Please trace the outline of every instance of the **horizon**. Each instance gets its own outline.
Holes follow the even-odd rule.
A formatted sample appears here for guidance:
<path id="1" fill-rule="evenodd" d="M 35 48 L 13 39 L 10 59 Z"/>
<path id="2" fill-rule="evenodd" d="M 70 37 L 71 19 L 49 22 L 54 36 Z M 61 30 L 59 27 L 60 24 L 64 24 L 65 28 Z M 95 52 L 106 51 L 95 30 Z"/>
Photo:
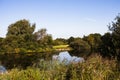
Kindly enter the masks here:
<path id="1" fill-rule="evenodd" d="M 1 16 L 0 23 L 0 37 L 5 37 L 7 33 L 8 26 L 13 23 L 14 23 L 19 20 L 23 19 L 30 20 L 28 21 L 32 24 L 34 23 L 36 24 L 36 28 L 35 31 L 37 31 L 42 28 L 46 28 L 48 34 L 51 34 L 54 39 L 57 38 L 66 38 L 66 39 L 72 36 L 75 37 L 81 37 L 94 33 L 99 33 L 102 35 L 107 32 L 108 32 L 108 28 L 107 25 L 113 21 L 120 11 L 120 4 L 119 6 L 120 1 L 118 0 L 83 0 L 85 1 L 81 0 L 19 0 L 21 1 L 15 0 L 0 0 L 0 9 L 1 13 L 0 18 Z"/>

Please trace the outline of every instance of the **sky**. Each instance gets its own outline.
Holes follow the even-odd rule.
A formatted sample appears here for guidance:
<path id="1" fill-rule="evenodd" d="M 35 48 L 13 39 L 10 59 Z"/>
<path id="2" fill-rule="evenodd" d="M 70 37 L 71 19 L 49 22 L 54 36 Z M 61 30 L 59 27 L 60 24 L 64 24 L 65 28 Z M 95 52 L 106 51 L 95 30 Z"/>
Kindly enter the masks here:
<path id="1" fill-rule="evenodd" d="M 34 23 L 36 24 L 36 28 L 35 31 L 37 31 L 42 28 L 46 28 L 48 33 L 52 35 L 54 39 L 57 38 L 68 38 L 72 36 L 75 37 L 83 37 L 85 34 L 86 36 L 92 33 L 99 33 L 102 35 L 107 32 L 109 31 L 107 25 L 113 21 L 120 11 L 120 0 L 0 0 L 0 37 L 5 37 L 7 32 L 8 26 L 11 24 L 16 22 L 16 21 L 24 19 L 29 20 L 29 21 L 32 25 Z"/>

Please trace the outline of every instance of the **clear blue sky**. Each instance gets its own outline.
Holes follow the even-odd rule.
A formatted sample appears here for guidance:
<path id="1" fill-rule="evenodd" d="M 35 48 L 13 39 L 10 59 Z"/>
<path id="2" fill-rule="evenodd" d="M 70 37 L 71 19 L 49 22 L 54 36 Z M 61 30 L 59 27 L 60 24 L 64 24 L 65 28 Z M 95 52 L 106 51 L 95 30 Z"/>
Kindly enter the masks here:
<path id="1" fill-rule="evenodd" d="M 120 0 L 0 0 L 0 37 L 5 37 L 8 27 L 10 24 L 22 19 L 26 19 L 30 21 L 30 23 L 36 23 L 36 30 L 34 31 L 38 31 L 38 29 L 45 28 L 49 31 L 46 31 L 50 34 L 52 34 L 53 38 L 61 37 L 62 38 L 68 38 L 71 36 L 77 37 L 78 36 L 82 37 L 83 35 L 87 35 L 91 33 L 98 33 L 103 34 L 108 31 L 108 29 L 107 25 L 112 22 L 118 13 L 120 13 Z"/>

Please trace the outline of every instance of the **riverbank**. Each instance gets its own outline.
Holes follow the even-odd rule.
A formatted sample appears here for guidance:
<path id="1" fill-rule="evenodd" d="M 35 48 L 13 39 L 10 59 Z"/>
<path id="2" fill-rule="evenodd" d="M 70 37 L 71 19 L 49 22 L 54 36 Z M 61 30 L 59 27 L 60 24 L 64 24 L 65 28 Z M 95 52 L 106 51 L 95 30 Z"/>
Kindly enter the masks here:
<path id="1" fill-rule="evenodd" d="M 36 63 L 35 64 L 35 65 L 31 67 L 27 67 L 27 69 L 24 69 L 14 68 L 8 71 L 8 74 L 4 74 L 0 76 L 0 79 L 3 80 L 3 79 L 8 80 L 8 79 L 11 80 L 119 80 L 120 78 L 120 73 L 116 66 L 117 64 L 115 60 L 108 60 L 103 58 L 99 55 L 95 55 L 90 57 L 86 61 L 82 63 L 66 65 L 60 64 L 54 63 L 56 64 L 52 64 L 48 61 L 40 61 Z"/>

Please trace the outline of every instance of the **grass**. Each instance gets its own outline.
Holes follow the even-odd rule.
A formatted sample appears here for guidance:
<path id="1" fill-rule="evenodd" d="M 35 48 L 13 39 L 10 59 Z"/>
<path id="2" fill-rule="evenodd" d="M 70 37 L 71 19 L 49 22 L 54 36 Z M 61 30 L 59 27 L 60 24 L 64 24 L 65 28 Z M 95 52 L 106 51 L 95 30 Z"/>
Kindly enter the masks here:
<path id="1" fill-rule="evenodd" d="M 68 46 L 70 45 L 55 45 L 57 46 L 53 46 L 53 49 L 57 51 L 61 51 L 64 50 L 62 51 L 66 50 L 70 50 L 72 49 Z"/>
<path id="2" fill-rule="evenodd" d="M 66 48 L 70 45 L 57 45 L 52 47 L 55 49 L 58 48 Z"/>
<path id="3" fill-rule="evenodd" d="M 74 64 L 74 63 L 69 65 L 59 64 L 56 60 L 54 63 L 50 61 L 48 61 L 40 60 L 31 67 L 26 68 L 28 69 L 23 70 L 22 68 L 22 70 L 15 68 L 17 69 L 13 69 L 7 72 L 9 73 L 7 74 L 0 75 L 0 80 L 120 80 L 120 73 L 119 69 L 118 71 L 116 67 L 117 63 L 116 65 L 116 60 L 110 60 L 104 59 L 100 56 L 99 55 L 95 55 L 91 57 L 90 57 L 83 63 Z"/>

